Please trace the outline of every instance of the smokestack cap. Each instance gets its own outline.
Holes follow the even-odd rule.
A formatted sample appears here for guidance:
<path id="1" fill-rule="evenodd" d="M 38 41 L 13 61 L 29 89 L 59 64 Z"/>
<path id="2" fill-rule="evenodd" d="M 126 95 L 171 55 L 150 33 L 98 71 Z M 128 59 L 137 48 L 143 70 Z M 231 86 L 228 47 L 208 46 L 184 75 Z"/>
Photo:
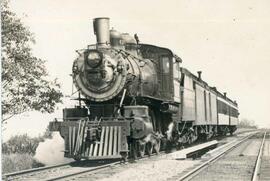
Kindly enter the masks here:
<path id="1" fill-rule="evenodd" d="M 201 77 L 202 71 L 197 71 L 198 75 L 198 78 L 201 79 Z"/>
<path id="2" fill-rule="evenodd" d="M 98 17 L 93 19 L 94 21 L 100 19 L 111 19 L 108 17 Z"/>

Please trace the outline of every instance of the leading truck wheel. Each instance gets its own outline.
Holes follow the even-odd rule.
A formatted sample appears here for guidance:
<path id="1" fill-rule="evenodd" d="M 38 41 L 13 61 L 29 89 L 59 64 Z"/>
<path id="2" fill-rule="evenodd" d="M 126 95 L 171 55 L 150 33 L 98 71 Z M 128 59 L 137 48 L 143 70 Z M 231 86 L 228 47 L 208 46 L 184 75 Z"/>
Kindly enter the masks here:
<path id="1" fill-rule="evenodd" d="M 121 158 L 122 156 L 122 161 L 125 162 L 127 161 L 128 157 L 128 153 L 126 152 L 120 152 Z"/>
<path id="2" fill-rule="evenodd" d="M 74 159 L 76 161 L 81 161 L 81 157 L 79 156 L 74 156 L 73 160 Z"/>
<path id="3" fill-rule="evenodd" d="M 153 149 L 153 145 L 150 143 L 146 143 L 146 152 L 149 157 L 152 153 Z"/>
<path id="4" fill-rule="evenodd" d="M 158 154 L 159 154 L 161 144 L 159 140 L 156 144 L 155 146 L 154 144 L 154 149 L 157 155 Z"/>
<path id="5" fill-rule="evenodd" d="M 138 143 L 139 151 L 139 156 L 142 157 L 144 156 L 145 152 L 146 145 L 144 144 Z"/>
<path id="6" fill-rule="evenodd" d="M 131 157 L 135 159 L 136 160 L 137 159 L 138 149 L 137 143 L 136 140 L 132 140 L 131 145 Z"/>

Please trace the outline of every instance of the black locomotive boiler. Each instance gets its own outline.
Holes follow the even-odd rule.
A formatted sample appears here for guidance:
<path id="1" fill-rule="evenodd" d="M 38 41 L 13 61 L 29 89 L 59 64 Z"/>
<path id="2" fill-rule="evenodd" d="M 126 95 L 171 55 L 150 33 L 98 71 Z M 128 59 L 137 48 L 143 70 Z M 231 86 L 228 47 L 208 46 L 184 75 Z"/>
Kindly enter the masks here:
<path id="1" fill-rule="evenodd" d="M 80 104 L 72 108 L 63 109 L 63 121 L 50 122 L 50 131 L 59 131 L 65 142 L 65 157 L 77 159 L 94 159 L 125 158 L 129 155 L 133 157 L 141 156 L 145 153 L 157 152 L 168 144 L 178 146 L 191 143 L 199 139 L 207 140 L 213 136 L 231 134 L 236 130 L 239 115 L 237 103 L 207 84 L 201 77 L 201 72 L 196 76 L 181 66 L 182 60 L 169 49 L 147 44 L 140 43 L 137 36 L 133 37 L 126 33 L 121 33 L 109 27 L 109 18 L 94 18 L 93 23 L 97 43 L 77 51 L 79 55 L 73 64 L 72 71 L 73 81 L 79 93 L 78 100 Z"/>

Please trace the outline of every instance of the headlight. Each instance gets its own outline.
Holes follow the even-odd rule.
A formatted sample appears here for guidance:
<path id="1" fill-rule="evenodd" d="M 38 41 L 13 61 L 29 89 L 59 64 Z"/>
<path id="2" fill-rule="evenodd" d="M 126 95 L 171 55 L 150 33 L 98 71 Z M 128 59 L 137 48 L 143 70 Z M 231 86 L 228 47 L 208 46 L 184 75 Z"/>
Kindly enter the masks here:
<path id="1" fill-rule="evenodd" d="M 97 51 L 92 50 L 90 51 L 89 51 L 86 53 L 85 60 L 88 66 L 92 67 L 90 68 L 95 68 L 97 67 L 101 64 L 102 60 L 102 53 Z"/>

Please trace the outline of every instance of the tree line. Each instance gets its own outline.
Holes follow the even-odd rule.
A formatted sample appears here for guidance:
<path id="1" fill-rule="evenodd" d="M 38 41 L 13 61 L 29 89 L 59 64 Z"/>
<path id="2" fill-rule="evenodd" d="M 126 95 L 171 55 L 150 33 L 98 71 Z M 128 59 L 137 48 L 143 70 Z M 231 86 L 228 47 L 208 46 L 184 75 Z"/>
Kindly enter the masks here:
<path id="1" fill-rule="evenodd" d="M 31 137 L 26 134 L 12 136 L 7 142 L 3 143 L 2 144 L 2 154 L 24 154 L 28 154 L 34 156 L 36 152 L 36 150 L 40 142 L 42 142 L 46 139 L 52 138 L 52 132 L 50 132 L 48 128 L 47 128 L 43 135 L 41 136 L 31 138 Z"/>
<path id="2" fill-rule="evenodd" d="M 241 120 L 238 125 L 238 127 L 245 128 L 252 128 L 257 129 L 258 127 L 253 120 L 249 120 L 249 119 L 244 118 L 242 119 Z"/>

